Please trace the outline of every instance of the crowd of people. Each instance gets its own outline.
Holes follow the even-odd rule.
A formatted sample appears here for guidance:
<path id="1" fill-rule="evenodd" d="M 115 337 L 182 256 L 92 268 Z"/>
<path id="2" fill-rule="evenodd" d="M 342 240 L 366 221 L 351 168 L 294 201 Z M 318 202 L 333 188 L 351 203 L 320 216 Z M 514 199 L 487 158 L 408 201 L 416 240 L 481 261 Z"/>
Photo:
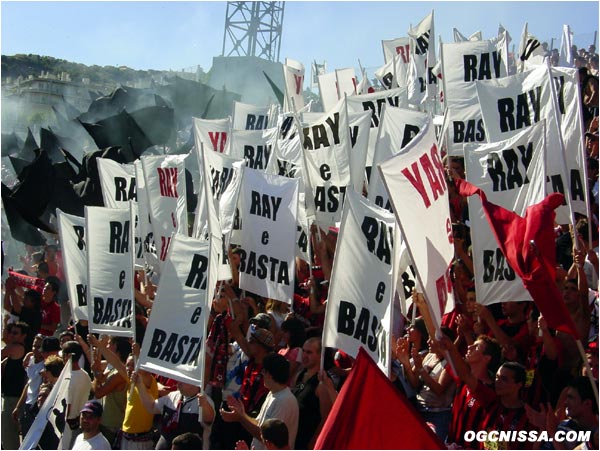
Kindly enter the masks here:
<path id="1" fill-rule="evenodd" d="M 28 246 L 18 273 L 38 278 L 42 282 L 26 290 L 11 276 L 3 281 L 5 315 L 2 332 L 2 449 L 18 449 L 65 365 L 71 365 L 72 371 L 66 402 L 59 418 L 60 435 L 47 423 L 37 446 L 45 449 L 312 449 L 354 361 L 342 350 L 323 348 L 321 343 L 328 289 L 339 230 L 311 227 L 314 262 L 297 259 L 293 305 L 255 295 L 239 288 L 239 249 L 232 246 L 229 255 L 233 279 L 219 283 L 213 299 L 206 335 L 205 387 L 197 386 L 134 368 L 157 287 L 138 272 L 136 280 L 136 340 L 89 333 L 87 322 L 72 320 L 59 245 Z M 427 306 L 420 293 L 413 292 L 413 306 L 393 340 L 392 382 L 439 437 L 452 449 L 484 449 L 489 445 L 504 449 L 536 448 L 547 449 L 598 449 L 598 405 L 591 381 L 598 379 L 598 57 L 592 48 L 577 51 L 574 60 L 580 74 L 587 158 L 587 186 L 592 218 L 579 217 L 575 227 L 556 225 L 556 283 L 585 347 L 585 361 L 571 335 L 551 329 L 533 302 L 520 301 L 483 305 L 477 302 L 471 255 L 468 202 L 454 189 L 449 189 L 456 255 L 452 268 L 456 309 L 443 317 L 442 337 L 436 335 Z M 589 442 L 485 443 L 466 439 L 465 431 L 531 431 L 591 431 Z M 445 158 L 449 187 L 454 187 L 453 177 L 465 178 L 464 163 L 461 158 Z"/>

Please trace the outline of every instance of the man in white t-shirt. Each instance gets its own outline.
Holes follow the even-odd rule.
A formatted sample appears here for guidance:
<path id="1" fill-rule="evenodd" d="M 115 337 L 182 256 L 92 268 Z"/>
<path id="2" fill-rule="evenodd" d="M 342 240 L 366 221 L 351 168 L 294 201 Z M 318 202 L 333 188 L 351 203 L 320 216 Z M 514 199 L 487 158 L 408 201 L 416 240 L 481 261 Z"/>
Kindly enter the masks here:
<path id="1" fill-rule="evenodd" d="M 267 449 L 261 439 L 261 426 L 267 419 L 279 419 L 286 424 L 289 434 L 289 447 L 293 450 L 298 428 L 299 410 L 298 403 L 287 384 L 289 377 L 289 363 L 283 356 L 276 354 L 270 354 L 263 359 L 263 384 L 270 390 L 257 417 L 253 418 L 246 414 L 243 403 L 230 395 L 227 400 L 230 411 L 219 410 L 225 422 L 239 422 L 254 437 L 251 445 L 252 449 Z"/>
<path id="2" fill-rule="evenodd" d="M 90 401 L 85 403 L 84 407 L 80 410 L 80 425 L 82 432 L 76 437 L 72 450 L 111 450 L 111 445 L 100 431 L 100 426 L 102 418 L 103 408 L 101 404 L 97 401 Z"/>

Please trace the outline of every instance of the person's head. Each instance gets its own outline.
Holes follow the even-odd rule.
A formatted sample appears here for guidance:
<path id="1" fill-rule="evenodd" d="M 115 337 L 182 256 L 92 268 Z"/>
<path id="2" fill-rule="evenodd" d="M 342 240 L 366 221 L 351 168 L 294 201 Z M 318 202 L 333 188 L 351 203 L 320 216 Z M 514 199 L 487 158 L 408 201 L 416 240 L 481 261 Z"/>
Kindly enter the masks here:
<path id="1" fill-rule="evenodd" d="M 13 323 L 8 333 L 7 341 L 8 340 L 7 344 L 24 344 L 30 329 L 28 324 L 24 322 L 18 321 L 20 322 Z"/>
<path id="2" fill-rule="evenodd" d="M 203 449 L 203 444 L 202 439 L 199 434 L 190 432 L 186 432 L 175 437 L 172 441 L 172 450 L 199 450 Z"/>
<path id="3" fill-rule="evenodd" d="M 518 398 L 520 390 L 524 387 L 526 380 L 526 370 L 524 366 L 517 362 L 504 362 L 496 372 L 495 387 L 496 394 L 500 397 Z"/>
<path id="4" fill-rule="evenodd" d="M 75 340 L 75 335 L 72 331 L 66 330 L 59 334 L 59 339 L 61 346 L 65 344 L 66 342 Z"/>
<path id="5" fill-rule="evenodd" d="M 409 340 L 417 349 L 419 351 L 427 349 L 427 344 L 429 337 L 425 323 L 424 318 L 417 318 L 414 323 L 409 329 Z"/>
<path id="6" fill-rule="evenodd" d="M 466 361 L 472 366 L 477 365 L 485 365 L 490 374 L 495 374 L 501 362 L 501 348 L 497 341 L 494 339 L 485 335 L 480 335 L 473 344 L 469 346 L 465 357 Z"/>
<path id="7" fill-rule="evenodd" d="M 465 179 L 465 171 L 464 158 L 460 157 L 450 157 L 449 162 L 449 169 L 457 174 L 461 179 Z"/>
<path id="8" fill-rule="evenodd" d="M 253 317 L 249 320 L 249 324 L 254 324 L 256 327 L 261 328 L 268 330 L 272 329 L 271 328 L 271 316 L 265 313 L 258 313 L 257 315 Z"/>
<path id="9" fill-rule="evenodd" d="M 99 431 L 103 413 L 103 408 L 99 401 L 87 401 L 84 405 L 80 412 L 80 426 L 84 434 L 91 436 L 96 435 Z"/>
<path id="10" fill-rule="evenodd" d="M 45 279 L 46 283 L 43 290 L 42 295 L 42 302 L 49 303 L 55 300 L 60 288 L 60 281 L 57 277 L 53 276 L 49 276 Z"/>
<path id="11" fill-rule="evenodd" d="M 283 321 L 281 325 L 281 329 L 283 333 L 285 341 L 290 348 L 302 347 L 306 337 L 304 325 L 299 319 L 295 318 L 290 318 Z"/>
<path id="12" fill-rule="evenodd" d="M 318 337 L 311 337 L 306 340 L 303 345 L 302 350 L 302 364 L 306 369 L 310 370 L 314 370 L 319 368 L 320 364 L 322 347 L 321 344 L 321 339 Z"/>
<path id="13" fill-rule="evenodd" d="M 43 356 L 41 351 L 43 339 L 43 335 L 39 334 L 37 334 L 34 338 L 32 344 L 32 350 L 34 358 L 36 362 L 43 360 Z"/>
<path id="14" fill-rule="evenodd" d="M 476 292 L 475 288 L 468 288 L 466 294 L 466 300 L 465 307 L 466 313 L 470 314 L 474 314 L 476 311 L 476 305 L 475 305 L 477 301 Z"/>
<path id="15" fill-rule="evenodd" d="M 265 387 L 270 390 L 277 389 L 279 386 L 287 384 L 290 374 L 290 366 L 288 361 L 282 356 L 278 354 L 273 353 L 266 356 L 263 361 L 263 366 L 264 376 L 263 380 Z"/>
<path id="16" fill-rule="evenodd" d="M 273 351 L 274 343 L 274 338 L 272 333 L 268 330 L 259 327 L 255 327 L 251 325 L 248 342 L 251 353 L 253 357 L 257 358 L 261 358 Z"/>
<path id="17" fill-rule="evenodd" d="M 61 349 L 61 344 L 58 338 L 52 336 L 48 336 L 43 338 L 42 344 L 40 350 L 44 359 L 52 355 L 57 355 Z"/>
<path id="18" fill-rule="evenodd" d="M 576 376 L 567 385 L 567 389 L 565 403 L 567 415 L 572 419 L 577 420 L 592 416 L 598 414 L 598 407 L 593 390 L 588 377 L 584 376 Z"/>
<path id="19" fill-rule="evenodd" d="M 50 276 L 49 271 L 49 265 L 44 261 L 42 261 L 36 265 L 36 276 L 39 278 L 45 279 Z"/>
<path id="20" fill-rule="evenodd" d="M 119 357 L 122 362 L 126 362 L 127 358 L 131 352 L 132 347 L 130 342 L 128 338 L 124 337 L 111 336 L 109 340 L 109 349 Z"/>
<path id="21" fill-rule="evenodd" d="M 30 289 L 25 292 L 23 298 L 24 306 L 29 309 L 34 309 L 39 310 L 41 303 L 41 297 L 40 292 Z"/>
<path id="22" fill-rule="evenodd" d="M 56 245 L 50 244 L 51 245 L 46 245 L 45 250 L 45 260 L 48 261 L 54 262 L 56 259 L 56 255 L 58 248 Z"/>
<path id="23" fill-rule="evenodd" d="M 83 352 L 83 350 L 81 346 L 78 342 L 74 341 L 67 341 L 62 347 L 63 358 L 66 364 L 69 358 L 74 363 L 78 362 Z"/>
<path id="24" fill-rule="evenodd" d="M 57 355 L 52 355 L 44 359 L 44 368 L 40 372 L 43 381 L 50 383 L 55 383 L 59 377 L 63 369 L 65 364 L 62 358 Z"/>
<path id="25" fill-rule="evenodd" d="M 576 307 L 579 303 L 580 299 L 580 295 L 578 286 L 578 282 L 576 278 L 568 279 L 564 281 L 562 289 L 563 299 L 567 307 Z"/>
<path id="26" fill-rule="evenodd" d="M 501 308 L 502 312 L 509 320 L 516 321 L 522 321 L 526 320 L 527 316 L 526 312 L 530 304 L 528 301 L 520 301 L 518 302 L 505 302 L 501 303 Z"/>
<path id="27" fill-rule="evenodd" d="M 264 421 L 260 428 L 262 441 L 267 449 L 284 449 L 289 448 L 289 432 L 285 423 L 279 419 L 272 418 Z"/>
<path id="28" fill-rule="evenodd" d="M 187 397 L 191 397 L 197 395 L 200 391 L 200 390 L 199 386 L 180 381 L 177 381 L 177 388 L 182 394 L 183 395 Z"/>
<path id="29" fill-rule="evenodd" d="M 289 305 L 288 303 L 273 299 L 267 299 L 266 306 L 266 310 L 267 312 L 271 311 L 279 313 L 285 313 L 289 311 Z"/>

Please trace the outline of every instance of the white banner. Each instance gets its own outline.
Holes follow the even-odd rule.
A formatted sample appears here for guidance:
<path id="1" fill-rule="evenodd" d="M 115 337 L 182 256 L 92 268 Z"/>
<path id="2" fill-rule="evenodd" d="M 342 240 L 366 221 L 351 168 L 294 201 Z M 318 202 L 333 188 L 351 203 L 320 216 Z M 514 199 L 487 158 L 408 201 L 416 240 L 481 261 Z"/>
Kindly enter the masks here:
<path id="1" fill-rule="evenodd" d="M 328 111 L 334 107 L 339 100 L 339 96 L 336 75 L 334 71 L 330 73 L 325 73 L 318 76 L 318 81 L 319 91 L 322 105 L 324 111 Z"/>
<path id="2" fill-rule="evenodd" d="M 270 107 L 266 106 L 262 107 L 245 103 L 234 101 L 233 107 L 232 128 L 234 130 L 262 130 L 269 127 L 269 119 Z"/>
<path id="3" fill-rule="evenodd" d="M 532 66 L 545 64 L 546 55 L 541 42 L 534 36 L 528 33 L 528 23 L 526 22 L 522 32 L 518 54 L 518 64 L 519 72 L 523 72 L 527 66 L 531 67 Z"/>
<path id="4" fill-rule="evenodd" d="M 145 156 L 141 158 L 149 206 L 154 239 L 157 247 L 157 254 L 161 267 L 166 257 L 172 233 L 176 232 L 188 235 L 188 229 L 185 174 L 185 165 L 184 160 L 187 155 L 170 155 L 162 156 Z"/>
<path id="5" fill-rule="evenodd" d="M 584 201 L 576 205 L 584 206 L 579 212 L 585 214 L 585 190 L 578 180 L 585 181 L 577 170 L 571 175 L 567 169 L 576 169 L 578 154 L 567 154 L 564 150 L 564 145 L 559 126 L 558 102 L 547 66 L 540 66 L 535 69 L 501 79 L 482 82 L 476 82 L 477 90 L 488 140 L 492 142 L 510 138 L 523 129 L 546 118 L 546 154 L 547 192 L 562 192 L 569 202 Z M 571 223 L 568 205 L 563 205 L 556 210 L 556 221 L 561 224 Z M 571 199 L 566 192 L 567 188 L 571 190 Z"/>
<path id="6" fill-rule="evenodd" d="M 209 243 L 175 233 L 172 238 L 168 256 L 164 264 L 159 286 L 153 305 L 139 359 L 139 364 L 142 369 L 193 385 L 203 386 L 204 334 L 210 309 L 207 293 L 209 278 Z M 212 302 L 212 290 L 210 296 Z"/>
<path id="7" fill-rule="evenodd" d="M 240 204 L 243 227 L 239 271 L 239 284 L 241 288 L 262 296 L 291 304 L 293 299 L 295 267 L 295 250 L 298 201 L 298 183 L 295 179 L 262 173 L 244 167 Z"/>
<path id="8" fill-rule="evenodd" d="M 366 162 L 366 166 L 370 167 L 372 164 L 377 136 L 381 115 L 382 108 L 384 104 L 395 107 L 408 108 L 409 104 L 408 105 L 407 89 L 405 87 L 382 91 L 368 94 L 347 97 L 347 107 L 349 113 L 367 111 L 371 113 L 371 126 L 369 138 L 369 145 Z"/>
<path id="9" fill-rule="evenodd" d="M 408 64 L 410 60 L 410 37 L 401 37 L 396 39 L 388 40 L 382 40 L 382 45 L 384 56 L 384 60 L 386 64 L 392 61 L 395 55 L 399 55 L 401 60 L 404 64 Z"/>
<path id="10" fill-rule="evenodd" d="M 482 189 L 486 194 L 488 201 L 524 216 L 526 208 L 543 200 L 545 196 L 545 123 L 541 121 L 507 140 L 483 145 L 465 145 L 465 165 L 468 181 Z M 486 305 L 498 302 L 532 300 L 521 279 L 509 265 L 497 243 L 483 210 L 479 196 L 468 197 L 470 223 L 477 302 Z"/>
<path id="11" fill-rule="evenodd" d="M 391 331 L 392 300 L 394 295 L 392 276 L 393 239 L 395 224 L 394 215 L 376 206 L 353 191 L 349 190 L 336 250 L 323 332 L 323 346 L 341 349 L 350 356 L 356 357 L 361 346 L 365 349 L 383 371 L 388 374 L 391 360 L 389 346 Z"/>
<path id="12" fill-rule="evenodd" d="M 412 53 L 410 63 L 413 70 L 409 69 L 409 77 L 412 76 L 414 84 L 426 89 L 413 89 L 409 90 L 409 102 L 416 105 L 421 104 L 427 98 L 433 99 L 437 94 L 437 79 L 432 73 L 432 69 L 436 63 L 435 43 L 434 20 L 434 10 L 417 25 L 417 26 L 408 30 L 408 34 L 411 39 L 411 49 Z"/>
<path id="13" fill-rule="evenodd" d="M 136 218 L 135 225 L 135 251 L 136 265 L 143 267 L 144 265 L 143 241 L 140 221 L 137 219 L 138 213 L 137 191 L 136 168 L 134 164 L 121 164 L 109 159 L 97 158 L 97 162 L 104 203 L 104 206 L 108 208 L 117 208 L 128 209 L 130 199 L 133 203 L 133 207 Z"/>
<path id="14" fill-rule="evenodd" d="M 302 124 L 302 140 L 304 152 L 306 180 L 310 185 L 317 223 L 325 230 L 330 226 L 335 226 L 340 222 L 345 191 L 351 182 L 350 175 L 350 159 L 351 145 L 347 111 L 345 107 L 344 100 L 340 100 L 333 109 L 324 114 L 316 121 Z"/>
<path id="15" fill-rule="evenodd" d="M 283 65 L 285 88 L 284 111 L 297 111 L 304 107 L 303 86 L 305 74 L 305 69 L 302 63 L 286 57 L 285 64 Z"/>
<path id="16" fill-rule="evenodd" d="M 478 101 L 473 103 L 459 106 L 450 106 L 445 110 L 444 123 L 442 129 L 441 135 L 445 141 L 448 155 L 461 157 L 464 155 L 463 146 L 469 143 L 482 144 L 487 142 L 481 110 Z"/>
<path id="17" fill-rule="evenodd" d="M 229 156 L 233 158 L 245 160 L 247 167 L 258 170 L 265 171 L 267 167 L 272 152 L 273 144 L 276 138 L 276 128 L 265 130 L 233 130 L 231 134 L 229 149 Z"/>
<path id="18" fill-rule="evenodd" d="M 102 333 L 119 336 L 133 337 L 135 332 L 134 285 L 134 265 L 132 247 L 134 237 L 133 226 L 134 219 L 130 210 L 85 206 L 85 219 L 88 253 L 88 308 L 89 330 L 94 333 Z"/>
<path id="19" fill-rule="evenodd" d="M 406 109 L 397 108 L 385 105 L 384 108 L 374 155 L 373 165 L 376 166 L 400 152 L 404 147 L 424 129 L 426 125 L 431 119 L 429 114 Z M 378 171 L 374 171 L 371 175 L 368 192 L 368 196 L 369 200 L 378 206 L 392 212 L 391 205 L 386 191 L 380 175 Z"/>
<path id="20" fill-rule="evenodd" d="M 87 253 L 85 231 L 85 218 L 68 214 L 57 208 L 57 214 L 60 242 L 69 300 L 73 317 L 77 320 L 88 320 L 87 285 L 88 287 Z"/>
<path id="21" fill-rule="evenodd" d="M 203 143 L 205 147 L 219 153 L 228 153 L 228 138 L 232 127 L 231 122 L 231 118 L 215 119 L 212 120 L 195 118 L 193 118 L 193 129 L 196 148 L 200 149 L 200 143 Z"/>
<path id="22" fill-rule="evenodd" d="M 151 221 L 148 194 L 144 177 L 142 163 L 139 159 L 134 162 L 136 177 L 138 216 L 138 223 L 135 228 L 136 238 L 136 264 L 140 264 L 138 258 L 139 254 L 137 248 L 138 239 L 141 240 L 143 258 L 147 265 L 157 272 L 159 271 L 160 262 L 158 258 L 154 235 Z"/>
<path id="23" fill-rule="evenodd" d="M 34 421 L 23 440 L 19 449 L 22 450 L 29 450 L 36 449 L 39 441 L 45 429 L 48 424 L 52 425 L 57 437 L 61 437 L 63 431 L 59 431 L 56 425 L 59 418 L 64 424 L 66 416 L 67 402 L 67 397 L 72 371 L 70 361 L 64 367 L 39 411 L 35 417 Z M 65 427 L 69 427 L 65 422 Z"/>
<path id="24" fill-rule="evenodd" d="M 354 68 L 345 68 L 343 69 L 336 69 L 335 72 L 338 90 L 338 94 L 341 99 L 346 95 L 356 95 L 356 90 L 358 83 L 355 73 Z"/>
<path id="25" fill-rule="evenodd" d="M 442 43 L 442 68 L 444 87 L 444 101 L 447 106 L 463 107 L 477 102 L 477 93 L 474 81 L 479 80 L 486 80 L 497 79 L 507 76 L 507 51 L 505 40 L 498 42 L 490 40 L 482 41 L 468 41 L 457 43 Z"/>
<path id="26" fill-rule="evenodd" d="M 429 305 L 436 328 L 439 329 L 442 315 L 454 308 L 452 285 L 449 275 L 449 268 L 454 255 L 454 251 L 447 186 L 445 180 L 445 172 L 436 140 L 433 124 L 429 122 L 421 133 L 415 138 L 399 153 L 378 166 L 383 179 L 397 219 L 406 242 L 426 299 Z"/>

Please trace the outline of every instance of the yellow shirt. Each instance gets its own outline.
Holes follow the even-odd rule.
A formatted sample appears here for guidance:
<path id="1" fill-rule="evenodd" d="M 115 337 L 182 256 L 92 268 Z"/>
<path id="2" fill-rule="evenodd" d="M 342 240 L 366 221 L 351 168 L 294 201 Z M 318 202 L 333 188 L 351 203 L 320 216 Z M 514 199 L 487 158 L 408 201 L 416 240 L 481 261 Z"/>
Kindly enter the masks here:
<path id="1" fill-rule="evenodd" d="M 134 434 L 145 433 L 151 430 L 153 423 L 154 415 L 148 412 L 142 403 L 139 394 L 137 385 L 128 397 L 122 428 L 123 431 L 130 434 Z M 149 392 L 153 399 L 158 399 L 158 386 L 156 380 L 152 377 L 152 383 Z"/>

